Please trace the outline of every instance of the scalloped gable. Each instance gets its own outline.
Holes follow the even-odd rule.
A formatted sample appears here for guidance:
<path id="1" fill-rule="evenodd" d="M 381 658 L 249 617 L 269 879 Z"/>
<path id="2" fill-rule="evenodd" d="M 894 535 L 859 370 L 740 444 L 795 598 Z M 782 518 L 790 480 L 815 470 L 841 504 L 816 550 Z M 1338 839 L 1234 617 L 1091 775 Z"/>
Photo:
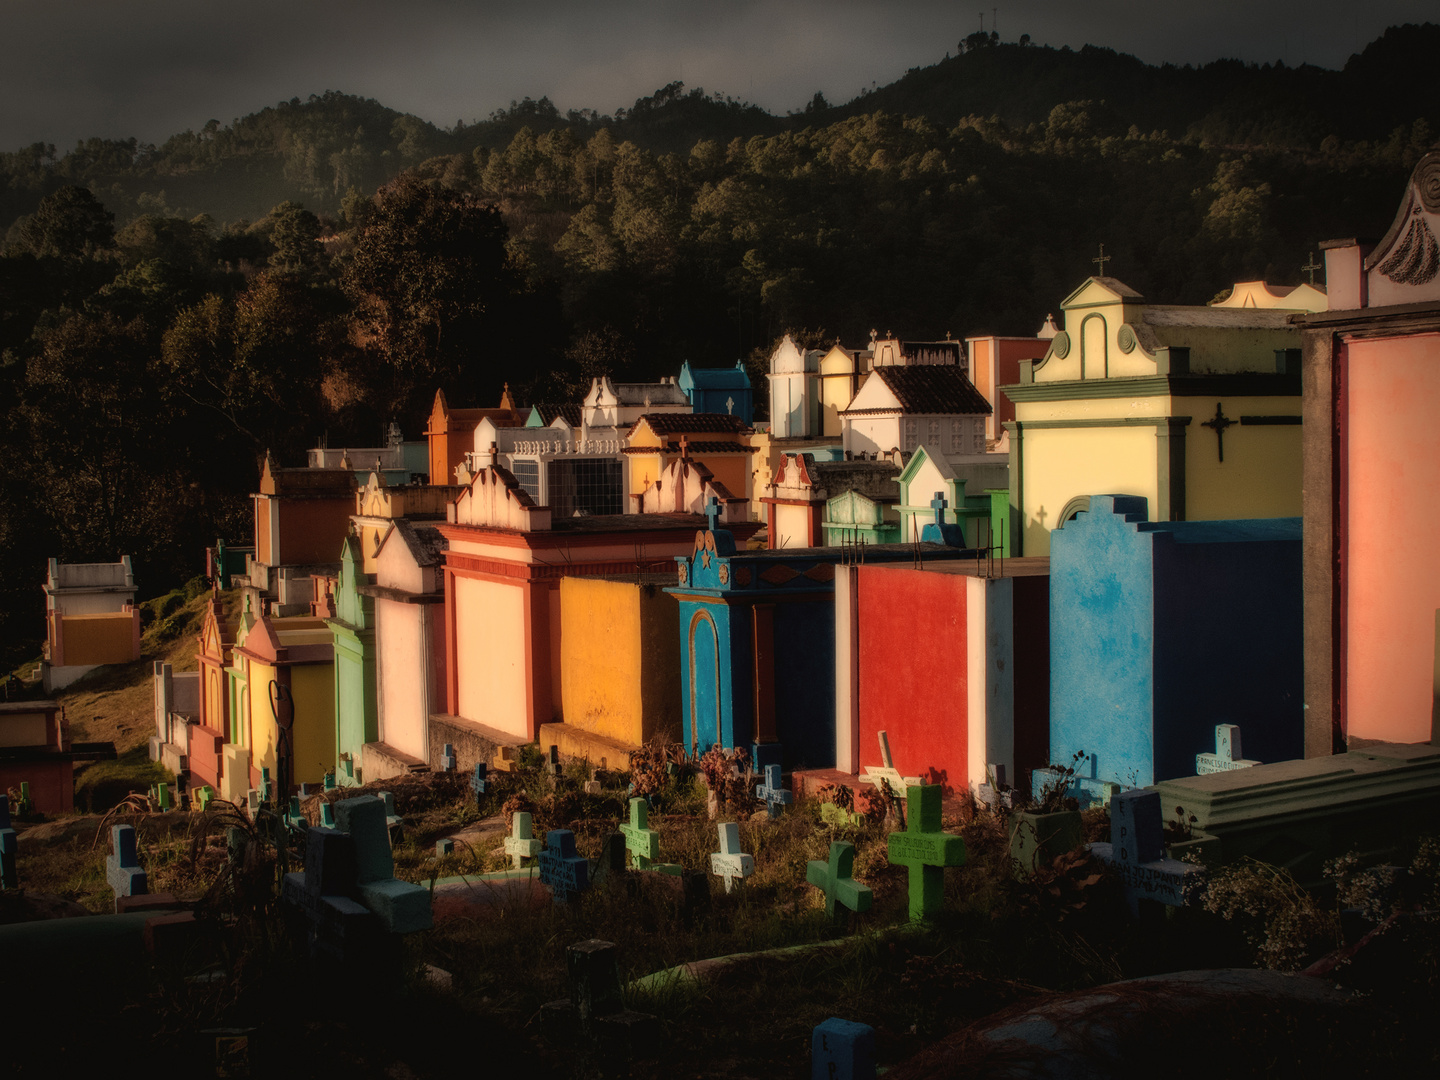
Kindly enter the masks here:
<path id="1" fill-rule="evenodd" d="M 1440 151 L 1431 151 L 1422 158 L 1413 171 L 1396 216 L 1388 232 L 1364 260 L 1368 291 L 1368 306 L 1375 307 L 1440 300 Z"/>
<path id="2" fill-rule="evenodd" d="M 451 506 L 447 519 L 454 524 L 531 531 L 548 531 L 551 527 L 551 513 L 549 508 L 536 506 L 511 473 L 502 467 L 491 465 L 479 471 Z"/>

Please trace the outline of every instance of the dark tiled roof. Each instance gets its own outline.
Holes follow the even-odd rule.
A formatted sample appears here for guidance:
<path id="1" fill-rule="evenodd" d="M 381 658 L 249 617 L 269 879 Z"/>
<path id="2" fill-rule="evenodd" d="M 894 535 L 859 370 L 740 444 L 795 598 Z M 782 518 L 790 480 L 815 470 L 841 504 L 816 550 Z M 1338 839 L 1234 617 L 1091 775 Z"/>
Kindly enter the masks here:
<path id="1" fill-rule="evenodd" d="M 746 424 L 736 416 L 720 413 L 647 413 L 638 418 L 630 429 L 632 433 L 643 421 L 658 435 L 705 433 L 738 433 L 748 430 Z"/>
<path id="2" fill-rule="evenodd" d="M 876 367 L 870 376 L 882 379 L 900 402 L 903 412 L 929 414 L 991 414 L 992 407 L 971 383 L 963 369 L 957 366 L 922 365 L 899 367 Z"/>
<path id="3" fill-rule="evenodd" d="M 707 441 L 687 441 L 687 452 L 692 455 L 699 455 L 725 453 L 751 453 L 751 448 L 739 442 Z M 665 447 L 627 447 L 622 450 L 623 454 L 639 455 L 665 453 L 670 454 L 679 453 L 679 444 L 672 441 Z"/>
<path id="4" fill-rule="evenodd" d="M 448 541 L 440 533 L 436 527 L 428 525 L 417 525 L 406 519 L 396 519 L 395 525 L 399 536 L 410 550 L 418 566 L 434 566 L 442 563 L 442 553 L 448 549 Z"/>
<path id="5" fill-rule="evenodd" d="M 697 389 L 751 389 L 748 373 L 733 366 L 726 368 L 708 368 L 690 367 L 689 372 L 694 385 Z"/>
<path id="6" fill-rule="evenodd" d="M 539 412 L 543 425 L 550 426 L 558 417 L 562 417 L 573 427 L 578 428 L 581 423 L 581 405 L 577 403 L 539 403 L 533 407 Z"/>

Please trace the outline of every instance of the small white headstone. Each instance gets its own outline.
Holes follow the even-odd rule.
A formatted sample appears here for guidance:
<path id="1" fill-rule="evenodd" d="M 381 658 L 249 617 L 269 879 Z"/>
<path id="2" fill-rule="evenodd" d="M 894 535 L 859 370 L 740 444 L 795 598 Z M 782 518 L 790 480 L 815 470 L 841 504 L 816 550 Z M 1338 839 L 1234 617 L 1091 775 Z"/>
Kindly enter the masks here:
<path id="1" fill-rule="evenodd" d="M 1241 747 L 1241 733 L 1238 725 L 1223 724 L 1215 726 L 1216 748 L 1214 753 L 1201 753 L 1196 756 L 1196 775 L 1204 775 L 1247 768 L 1260 764 L 1259 761 L 1243 759 Z"/>

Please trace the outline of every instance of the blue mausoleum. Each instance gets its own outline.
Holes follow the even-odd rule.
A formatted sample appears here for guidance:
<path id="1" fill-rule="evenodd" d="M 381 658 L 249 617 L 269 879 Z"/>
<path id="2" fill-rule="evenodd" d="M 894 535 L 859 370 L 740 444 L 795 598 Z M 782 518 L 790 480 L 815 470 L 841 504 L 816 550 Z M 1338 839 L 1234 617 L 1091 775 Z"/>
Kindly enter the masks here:
<path id="1" fill-rule="evenodd" d="M 753 399 L 751 383 L 742 361 L 737 361 L 733 368 L 693 368 L 685 361 L 678 379 L 678 385 L 689 400 L 695 413 L 713 413 L 733 415 L 748 426 L 753 421 Z"/>
<path id="2" fill-rule="evenodd" d="M 1247 756 L 1269 763 L 1303 756 L 1301 518 L 1149 523 L 1144 497 L 1095 494 L 1086 509 L 1051 535 L 1051 595 L 1051 761 L 1066 766 L 1079 753 L 1080 790 L 1096 795 L 1108 783 L 1129 789 L 1194 774 L 1196 753 L 1213 751 L 1217 723 L 1239 724 Z M 1047 778 L 1038 770 L 1034 781 L 1037 791 Z"/>

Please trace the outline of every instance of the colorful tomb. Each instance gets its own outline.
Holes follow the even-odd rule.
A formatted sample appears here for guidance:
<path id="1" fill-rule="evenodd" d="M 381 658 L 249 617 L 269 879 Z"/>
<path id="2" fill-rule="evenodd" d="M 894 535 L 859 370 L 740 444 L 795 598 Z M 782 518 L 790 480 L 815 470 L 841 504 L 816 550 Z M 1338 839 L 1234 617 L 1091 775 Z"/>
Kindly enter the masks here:
<path id="1" fill-rule="evenodd" d="M 781 744 L 784 767 L 829 768 L 835 763 L 835 613 L 833 592 L 836 570 L 845 553 L 840 548 L 804 548 L 737 552 L 732 533 L 713 527 L 695 536 L 693 550 L 679 558 L 679 584 L 667 590 L 678 599 L 682 710 L 685 742 L 692 752 L 702 753 L 717 743 L 724 747 Z M 954 558 L 961 552 L 940 544 L 874 546 L 866 550 L 866 562 Z"/>
<path id="2" fill-rule="evenodd" d="M 749 425 L 753 418 L 752 386 L 743 361 L 737 361 L 733 368 L 706 368 L 692 367 L 687 360 L 682 366 L 677 385 L 688 398 L 695 413 L 721 413 L 734 416 L 744 424 Z"/>
<path id="3" fill-rule="evenodd" d="M 1440 574 L 1435 565 L 1436 536 L 1440 536 L 1440 429 L 1434 418 L 1440 407 L 1440 259 L 1436 256 L 1440 222 L 1440 153 L 1430 152 L 1417 164 L 1391 229 L 1377 245 L 1342 239 L 1324 245 L 1330 310 L 1304 317 L 1304 467 L 1307 756 L 1374 741 L 1417 742 L 1440 738 Z"/>
<path id="4" fill-rule="evenodd" d="M 253 496 L 255 520 L 255 553 L 247 564 L 247 584 L 259 597 L 275 601 L 275 614 L 282 617 L 308 613 L 313 597 L 311 575 L 333 575 L 336 571 L 336 554 L 349 530 L 349 516 L 354 512 L 357 480 L 351 468 L 279 468 L 267 452 L 258 490 Z"/>
<path id="5" fill-rule="evenodd" d="M 337 779 L 339 784 L 360 783 L 353 766 L 361 759 L 364 745 L 378 740 L 376 669 L 376 625 L 373 598 L 360 591 L 369 581 L 362 568 L 361 539 L 350 535 L 342 546 L 341 567 L 335 592 L 335 613 L 325 621 L 333 635 L 334 685 Z"/>
<path id="6" fill-rule="evenodd" d="M 1086 496 L 1098 491 L 1127 492 L 1143 497 L 1155 521 L 1194 521 L 1298 516 L 1301 508 L 1299 331 L 1290 320 L 1300 311 L 1280 308 L 1233 308 L 1153 304 L 1114 277 L 1091 277 L 1063 302 L 1065 329 L 1055 335 L 1043 360 L 1021 363 L 1019 384 L 1002 387 L 1015 406 L 1015 419 L 1004 425 L 1009 434 L 1013 553 L 1047 555 L 1052 531 L 1066 523 Z"/>
<path id="7" fill-rule="evenodd" d="M 481 471 L 452 507 L 450 520 L 439 528 L 450 545 L 445 553 L 447 713 L 431 717 L 431 740 L 455 744 L 462 765 L 502 743 L 516 744 L 536 739 L 540 725 L 562 719 L 560 581 L 570 576 L 631 575 L 661 570 L 691 548 L 701 519 L 687 514 L 553 517 L 549 508 L 535 505 L 508 470 L 491 466 Z M 734 527 L 747 535 L 756 527 L 740 522 Z"/>
<path id="8" fill-rule="evenodd" d="M 45 814 L 67 813 L 74 809 L 73 763 L 76 759 L 63 706 L 52 700 L 0 702 L 0 792 L 19 788 L 22 783 L 28 783 L 31 801 L 36 809 Z"/>
<path id="9" fill-rule="evenodd" d="M 987 782 L 987 769 L 1002 765 L 1006 783 L 1025 785 L 1030 771 L 1049 764 L 1049 559 L 1025 558 L 978 565 L 962 557 L 921 566 L 865 564 L 837 567 L 835 590 L 835 768 L 852 776 L 883 765 L 878 734 L 885 730 L 896 770 L 961 792 Z"/>
<path id="10" fill-rule="evenodd" d="M 899 522 L 893 508 L 899 500 L 899 488 L 895 481 L 899 467 L 887 461 L 826 460 L 816 453 L 784 453 L 768 494 L 762 500 L 766 514 L 768 545 L 771 549 L 821 546 L 848 541 L 883 543 L 899 540 Z M 853 494 L 859 501 L 836 502 Z M 832 520 L 832 505 L 840 517 Z"/>
<path id="11" fill-rule="evenodd" d="M 677 605 L 660 587 L 674 581 L 673 574 L 651 574 L 640 577 L 568 577 L 560 582 L 561 652 L 561 713 L 565 721 L 540 725 L 540 746 L 556 745 L 566 757 L 583 757 L 598 765 L 625 768 L 628 753 L 651 740 L 672 743 L 681 741 L 681 700 Z"/>
<path id="12" fill-rule="evenodd" d="M 134 603 L 136 588 L 129 555 L 114 563 L 61 564 L 55 559 L 49 560 L 44 590 L 46 601 L 46 639 L 43 652 L 42 681 L 47 692 L 60 689 L 102 665 L 131 662 L 140 659 L 140 613 Z"/>
<path id="13" fill-rule="evenodd" d="M 351 771 L 360 783 L 418 770 L 438 762 L 429 735 L 429 716 L 445 711 L 446 661 L 446 616 L 443 563 L 447 542 L 435 526 L 402 518 L 392 521 L 375 554 L 373 584 L 361 585 L 359 591 L 373 600 L 377 669 L 377 735 L 363 746 L 360 761 L 340 759 L 341 772 Z"/>
<path id="14" fill-rule="evenodd" d="M 1299 757 L 1303 748 L 1300 561 L 1301 523 L 1295 518 L 1205 522 L 1149 522 L 1145 500 L 1136 496 L 1093 495 L 1085 508 L 1052 536 L 1050 591 L 1050 756 L 1053 763 L 1076 764 L 1084 790 L 1097 792 L 1106 783 L 1129 788 L 1194 774 L 1196 754 L 1214 749 L 1216 724 L 1239 724 L 1248 756 L 1265 762 Z"/>

